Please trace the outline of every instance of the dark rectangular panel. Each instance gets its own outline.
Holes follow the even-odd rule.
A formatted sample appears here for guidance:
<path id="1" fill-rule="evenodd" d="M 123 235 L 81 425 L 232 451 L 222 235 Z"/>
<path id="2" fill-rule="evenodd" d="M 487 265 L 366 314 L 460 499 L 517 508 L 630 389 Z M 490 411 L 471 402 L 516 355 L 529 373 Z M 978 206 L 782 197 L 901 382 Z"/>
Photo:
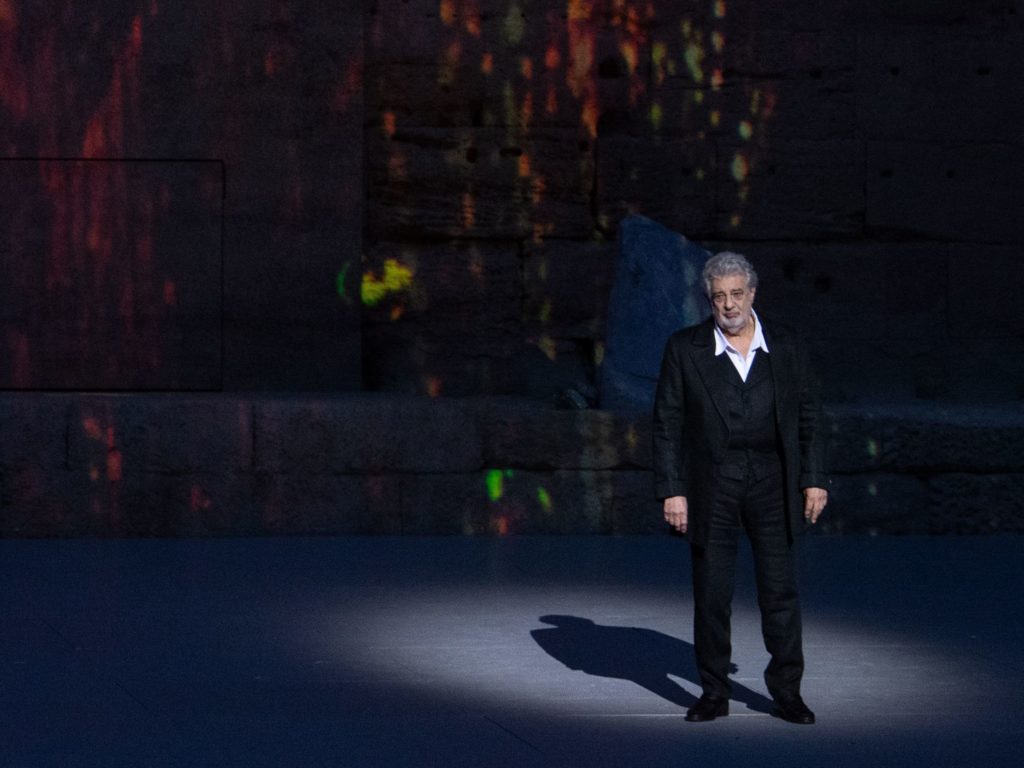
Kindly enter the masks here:
<path id="1" fill-rule="evenodd" d="M 121 390 L 126 389 L 219 389 L 222 384 L 222 245 L 223 169 L 220 161 L 171 161 L 44 159 L 0 159 L 0 388 L 21 389 Z"/>

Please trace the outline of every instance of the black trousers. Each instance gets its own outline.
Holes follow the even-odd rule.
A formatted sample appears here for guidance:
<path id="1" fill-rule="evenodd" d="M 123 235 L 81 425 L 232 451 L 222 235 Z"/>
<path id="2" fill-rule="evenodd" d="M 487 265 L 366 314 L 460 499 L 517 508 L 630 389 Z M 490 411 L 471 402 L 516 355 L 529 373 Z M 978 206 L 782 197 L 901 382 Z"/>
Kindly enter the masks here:
<path id="1" fill-rule="evenodd" d="M 764 643 L 771 658 L 764 675 L 769 692 L 776 698 L 799 694 L 804 665 L 802 649 L 802 627 L 794 564 L 794 552 L 787 535 L 782 472 L 756 473 L 749 467 L 728 467 L 718 479 L 718 492 L 712 507 L 707 547 L 692 546 L 694 602 L 694 643 L 697 665 L 704 694 L 726 698 L 731 694 L 728 676 L 731 654 L 730 624 L 738 541 L 741 529 L 746 532 L 752 547 Z"/>

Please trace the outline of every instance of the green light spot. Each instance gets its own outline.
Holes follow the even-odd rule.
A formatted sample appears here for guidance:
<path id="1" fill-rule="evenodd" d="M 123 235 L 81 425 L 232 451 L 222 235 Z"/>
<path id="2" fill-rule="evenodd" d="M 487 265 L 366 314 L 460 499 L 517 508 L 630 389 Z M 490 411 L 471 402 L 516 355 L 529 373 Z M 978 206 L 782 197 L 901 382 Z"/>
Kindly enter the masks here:
<path id="1" fill-rule="evenodd" d="M 750 140 L 753 134 L 753 129 L 752 124 L 748 121 L 743 121 L 739 124 L 738 131 L 741 138 L 745 140 Z"/>
<path id="2" fill-rule="evenodd" d="M 693 79 L 697 83 L 702 83 L 704 79 L 704 73 L 701 65 L 704 57 L 704 51 L 697 43 L 690 43 L 685 52 L 685 61 Z"/>
<path id="3" fill-rule="evenodd" d="M 867 442 L 867 452 L 870 458 L 877 458 L 879 454 L 879 446 L 876 440 L 869 438 Z"/>
<path id="4" fill-rule="evenodd" d="M 550 513 L 552 510 L 552 502 L 550 494 L 544 487 L 538 487 L 537 493 L 537 497 L 540 504 L 545 513 Z"/>
<path id="5" fill-rule="evenodd" d="M 346 289 L 346 283 L 347 273 L 351 265 L 351 262 L 346 262 L 338 274 L 336 280 L 336 288 L 338 295 L 342 298 L 347 300 Z"/>
<path id="6" fill-rule="evenodd" d="M 489 470 L 486 474 L 486 483 L 489 500 L 493 503 L 500 500 L 503 495 L 503 479 L 504 475 L 501 470 Z"/>

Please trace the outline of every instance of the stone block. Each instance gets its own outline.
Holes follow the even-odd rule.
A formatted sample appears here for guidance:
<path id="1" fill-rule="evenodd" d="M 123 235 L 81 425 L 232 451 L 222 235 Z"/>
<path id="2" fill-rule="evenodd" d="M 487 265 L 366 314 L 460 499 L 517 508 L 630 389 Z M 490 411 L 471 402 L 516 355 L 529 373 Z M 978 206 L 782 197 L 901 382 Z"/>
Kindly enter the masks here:
<path id="1" fill-rule="evenodd" d="M 1024 285 L 1024 243 L 1015 246 L 1001 247 L 979 245 L 951 244 L 949 248 L 949 333 L 952 337 L 968 340 L 1024 337 L 1024 319 L 1019 312 L 1006 310 L 1014 306 Z"/>
<path id="2" fill-rule="evenodd" d="M 610 292 L 614 277 L 617 246 L 610 243 L 596 242 L 546 241 L 528 245 L 524 265 L 524 322 L 528 328 L 557 339 L 577 338 L 603 340 Z"/>
<path id="3" fill-rule="evenodd" d="M 317 475 L 324 474 L 403 472 L 462 472 L 478 470 L 482 465 L 481 440 L 471 413 L 457 400 L 410 398 L 376 395 L 330 399 L 262 400 L 255 404 L 255 466 L 257 470 L 279 474 Z"/>
<path id="4" fill-rule="evenodd" d="M 484 461 L 487 466 L 503 468 L 600 470 L 650 467 L 650 417 L 646 414 L 630 415 L 598 410 L 569 411 L 559 410 L 524 401 L 486 400 L 479 407 L 479 430 L 483 438 Z"/>
<path id="5" fill-rule="evenodd" d="M 1012 243 L 1021 242 L 1024 224 L 1008 207 L 1007 190 L 1013 189 L 1024 170 L 1024 148 L 1005 144 L 949 144 L 894 142 L 868 142 L 866 186 L 867 231 L 876 235 L 925 237 L 983 243 Z"/>
<path id="6" fill-rule="evenodd" d="M 989 31 L 982 35 L 965 35 L 961 27 L 870 30 L 860 35 L 857 76 L 858 123 L 869 138 L 902 141 L 989 143 L 1019 141 L 1018 127 L 1024 120 L 1024 85 L 1017 76 L 1020 49 L 1024 42 L 1021 31 Z"/>
<path id="7" fill-rule="evenodd" d="M 485 494 L 479 503 L 480 516 L 475 532 L 499 534 L 609 533 L 611 522 L 609 516 L 615 473 L 585 470 L 577 471 L 531 472 L 512 469 L 491 469 L 479 476 L 477 482 L 483 481 Z"/>
<path id="8" fill-rule="evenodd" d="M 593 175 L 593 147 L 574 130 L 539 129 L 525 134 L 492 128 L 452 129 L 409 128 L 388 136 L 369 136 L 367 153 L 370 190 L 368 212 L 372 232 L 391 237 L 462 237 L 471 238 L 590 237 L 594 227 L 590 212 L 590 197 Z"/>
<path id="9" fill-rule="evenodd" d="M 180 474 L 246 471 L 252 465 L 252 406 L 246 398 L 198 397 L 184 398 L 153 396 L 85 396 L 76 398 L 71 404 L 67 430 L 69 468 L 114 481 L 127 474 Z"/>
<path id="10" fill-rule="evenodd" d="M 906 472 L 971 472 L 986 474 L 1024 471 L 1024 418 L 1018 409 L 1004 407 L 964 406 L 953 408 L 935 406 L 928 408 L 904 408 L 893 421 L 892 434 L 882 444 L 882 463 L 892 470 Z"/>
<path id="11" fill-rule="evenodd" d="M 961 534 L 1024 533 L 1024 474 L 983 475 L 963 473 L 949 473 L 929 478 L 930 506 L 928 520 L 930 533 Z"/>
<path id="12" fill-rule="evenodd" d="M 928 520 L 929 492 L 926 482 L 913 476 L 893 474 L 833 475 L 827 509 L 812 530 L 827 534 L 917 534 L 931 532 Z"/>
<path id="13" fill-rule="evenodd" d="M 863 142 L 836 138 L 832 140 L 793 140 L 772 142 L 765 146 L 755 147 L 749 143 L 723 140 L 718 142 L 717 221 L 719 232 L 731 238 L 774 239 L 813 239 L 853 237 L 862 235 L 864 220 L 864 183 Z"/>
<path id="14" fill-rule="evenodd" d="M 947 325 L 947 247 L 943 245 L 859 243 L 843 244 L 755 243 L 732 246 L 744 250 L 757 270 L 760 282 L 756 302 L 758 311 L 788 323 L 809 338 L 841 340 L 864 339 L 931 339 Z"/>
<path id="15" fill-rule="evenodd" d="M 656 534 L 670 532 L 663 516 L 663 504 L 654 498 L 654 481 L 652 472 L 638 472 L 623 471 L 614 473 L 610 503 L 611 532 L 616 535 Z"/>
<path id="16" fill-rule="evenodd" d="M 0 399 L 0 434 L 9 437 L 0 442 L 0 469 L 7 470 L 18 468 L 33 467 L 43 470 L 67 468 L 67 425 L 70 405 L 67 398 L 59 395 L 47 396 L 27 393 L 23 395 L 5 394 Z"/>
<path id="17" fill-rule="evenodd" d="M 311 535 L 398 534 L 401 530 L 398 482 L 395 478 L 377 475 L 316 475 L 259 473 L 256 484 L 256 498 L 259 532 L 264 534 Z"/>
<path id="18" fill-rule="evenodd" d="M 641 214 L 691 237 L 710 235 L 715 231 L 715 181 L 717 168 L 713 145 L 705 141 L 683 140 L 651 141 L 646 139 L 617 136 L 603 137 L 598 140 L 597 200 L 600 227 L 605 231 L 615 234 L 622 219 L 630 214 Z"/>

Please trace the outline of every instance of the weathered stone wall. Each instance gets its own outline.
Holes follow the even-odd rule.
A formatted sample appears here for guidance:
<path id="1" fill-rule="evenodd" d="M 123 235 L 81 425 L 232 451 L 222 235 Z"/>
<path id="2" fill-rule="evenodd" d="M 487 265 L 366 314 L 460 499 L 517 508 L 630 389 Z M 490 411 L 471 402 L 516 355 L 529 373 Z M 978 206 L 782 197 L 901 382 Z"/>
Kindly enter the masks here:
<path id="1" fill-rule="evenodd" d="M 398 533 L 404 534 L 649 533 L 665 531 L 650 474 L 650 419 L 595 411 L 558 411 L 529 400 L 506 398 L 431 399 L 415 396 L 363 394 L 322 398 L 156 395 L 7 395 L 0 396 L 0 432 L 19 438 L 0 442 L 0 536 L 131 536 Z M 1012 407 L 960 407 L 947 411 L 923 406 L 877 409 L 848 406 L 831 410 L 833 483 L 830 505 L 817 530 L 828 533 L 978 533 L 1024 532 L 1024 414 Z"/>
<path id="2" fill-rule="evenodd" d="M 84 3 L 6 0 L 0 4 L 0 306 L 0 387 L 23 389 L 230 389 L 355 389 L 361 386 L 359 284 L 363 214 L 363 3 L 254 0 L 231 2 L 124 0 Z"/>
<path id="3" fill-rule="evenodd" d="M 1018 77 L 1024 45 L 1024 11 L 1011 2 L 750 2 L 651 0 L 374 0 L 367 19 L 366 152 L 368 183 L 366 273 L 371 281 L 383 280 L 385 261 L 407 276 L 376 296 L 364 316 L 366 376 L 370 388 L 447 394 L 525 392 L 542 395 L 589 375 L 600 352 L 617 223 L 628 211 L 646 214 L 716 250 L 725 246 L 747 253 L 761 272 L 760 308 L 803 327 L 826 360 L 826 394 L 831 401 L 913 400 L 1010 401 L 1024 396 L 1024 319 L 1009 308 L 1024 282 L 1021 264 L 1024 230 L 1015 188 L 1024 171 L 1024 82 Z"/>

